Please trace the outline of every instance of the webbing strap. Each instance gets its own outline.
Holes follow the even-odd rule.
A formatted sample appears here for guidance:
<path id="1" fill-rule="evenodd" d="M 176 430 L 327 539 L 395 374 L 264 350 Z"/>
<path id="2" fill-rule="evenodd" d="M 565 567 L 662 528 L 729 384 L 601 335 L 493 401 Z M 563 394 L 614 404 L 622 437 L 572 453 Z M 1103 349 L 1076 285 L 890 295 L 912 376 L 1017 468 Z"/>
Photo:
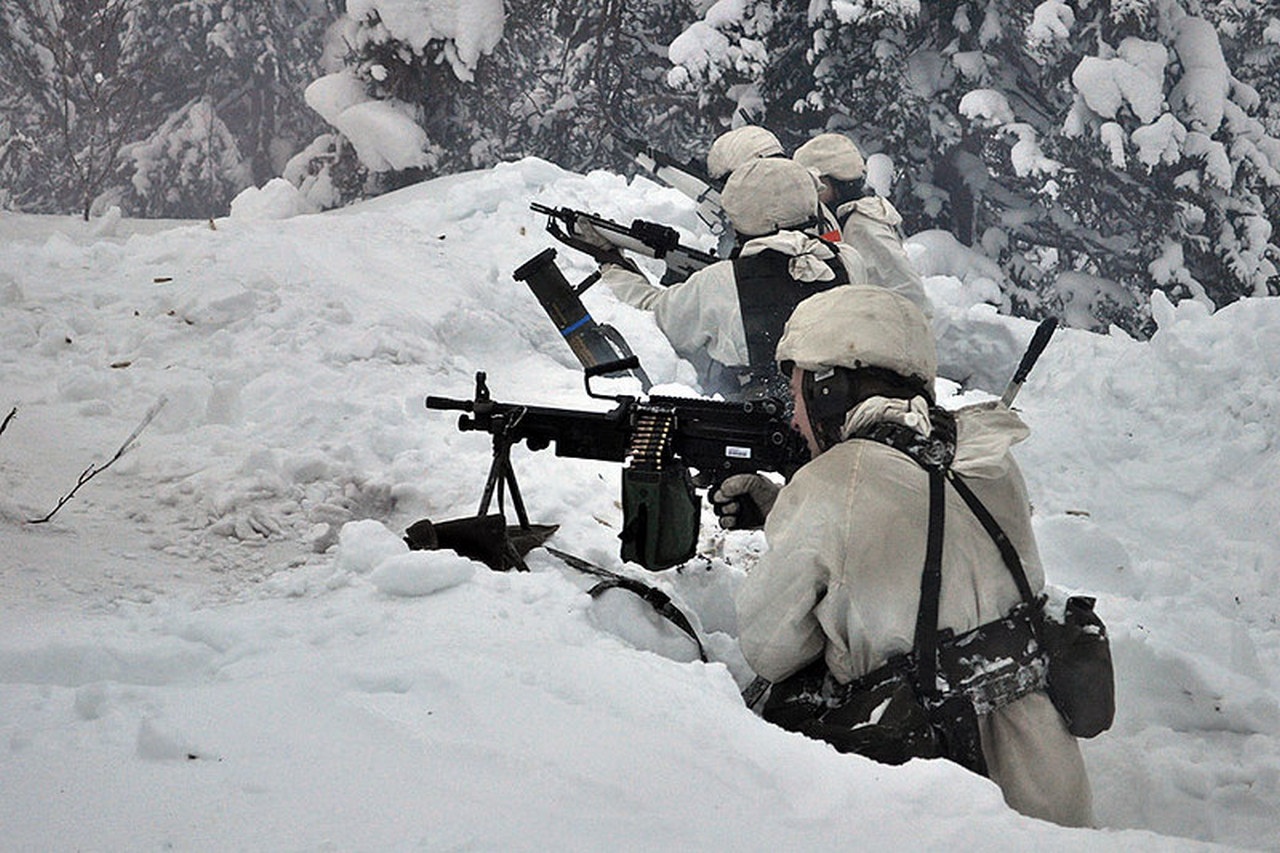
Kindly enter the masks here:
<path id="1" fill-rule="evenodd" d="M 1024 601 L 1033 605 L 1035 601 L 1021 561 L 1016 549 L 996 520 L 962 479 L 948 471 L 948 479 L 994 541 Z"/>
<path id="2" fill-rule="evenodd" d="M 654 587 L 650 587 L 636 580 L 620 576 L 603 579 L 587 591 L 593 598 L 612 588 L 621 588 L 631 591 L 647 602 L 662 616 L 670 621 L 685 633 L 695 642 L 702 662 L 709 662 L 702 643 L 692 625 L 667 594 Z"/>
<path id="3" fill-rule="evenodd" d="M 945 509 L 945 479 L 940 469 L 930 469 L 929 474 L 929 514 L 927 544 L 914 640 L 920 689 L 933 697 L 938 694 L 936 674 L 937 662 L 937 642 Z"/>
<path id="4" fill-rule="evenodd" d="M 940 606 L 941 567 L 945 514 L 945 483 L 949 481 L 994 542 L 1023 599 L 1028 605 L 1035 606 L 1036 602 L 1016 548 L 996 520 L 966 483 L 950 469 L 924 457 L 920 442 L 904 442 L 896 429 L 876 430 L 863 430 L 858 436 L 891 446 L 913 459 L 925 470 L 929 478 L 929 512 L 926 553 L 921 582 L 921 591 L 913 646 L 920 689 L 933 697 L 938 695 L 937 676 L 938 620 Z"/>
<path id="5" fill-rule="evenodd" d="M 576 556 L 549 546 L 543 546 L 546 550 L 570 566 L 602 579 L 587 592 L 594 598 L 610 589 L 621 588 L 633 592 L 647 602 L 661 615 L 689 636 L 695 642 L 702 662 L 709 662 L 704 647 L 688 618 L 665 592 L 659 589 L 596 565 Z"/>

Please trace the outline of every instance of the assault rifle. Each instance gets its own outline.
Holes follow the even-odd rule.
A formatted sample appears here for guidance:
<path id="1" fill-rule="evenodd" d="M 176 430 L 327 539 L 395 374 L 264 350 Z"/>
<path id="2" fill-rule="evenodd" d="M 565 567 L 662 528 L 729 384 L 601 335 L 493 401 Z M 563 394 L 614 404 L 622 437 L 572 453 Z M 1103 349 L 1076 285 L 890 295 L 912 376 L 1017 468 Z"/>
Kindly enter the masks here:
<path id="1" fill-rule="evenodd" d="M 701 509 L 688 468 L 697 469 L 701 483 L 712 490 L 732 474 L 774 471 L 788 477 L 809 459 L 808 451 L 800 435 L 791 429 L 783 402 L 772 399 L 732 402 L 655 395 L 644 398 L 595 394 L 590 384 L 593 377 L 633 369 L 638 361 L 634 357 L 586 369 L 584 380 L 589 397 L 614 401 L 618 405 L 606 412 L 580 411 L 498 402 L 491 399 L 484 372 L 477 373 L 474 398 L 466 400 L 427 396 L 427 409 L 463 411 L 457 424 L 460 431 L 483 431 L 493 435 L 493 456 L 477 517 L 485 516 L 496 492 L 503 515 L 503 488 L 509 489 L 521 530 L 531 529 L 510 461 L 511 448 L 523 441 L 534 452 L 555 444 L 556 456 L 623 463 L 621 556 L 651 570 L 665 569 L 691 558 L 695 552 Z"/>
<path id="2" fill-rule="evenodd" d="M 534 202 L 530 204 L 531 210 L 548 215 L 547 230 L 560 242 L 591 255 L 599 262 L 619 262 L 621 249 L 664 261 L 668 271 L 662 280 L 663 285 L 685 280 L 694 272 L 720 259 L 713 253 L 686 246 L 680 243 L 680 235 L 674 228 L 658 223 L 635 218 L 629 226 L 589 213 L 565 207 L 554 208 Z M 612 243 L 612 248 L 604 248 L 581 238 L 581 223 L 588 223 L 600 236 Z M 579 293 L 595 282 L 599 276 L 595 274 L 577 288 Z"/>
<path id="3" fill-rule="evenodd" d="M 697 212 L 700 219 L 717 235 L 732 233 L 720 200 L 721 185 L 711 179 L 702 167 L 692 161 L 681 163 L 666 153 L 632 137 L 615 134 L 615 138 L 630 153 L 637 164 L 669 186 L 683 193 L 697 204 Z"/>

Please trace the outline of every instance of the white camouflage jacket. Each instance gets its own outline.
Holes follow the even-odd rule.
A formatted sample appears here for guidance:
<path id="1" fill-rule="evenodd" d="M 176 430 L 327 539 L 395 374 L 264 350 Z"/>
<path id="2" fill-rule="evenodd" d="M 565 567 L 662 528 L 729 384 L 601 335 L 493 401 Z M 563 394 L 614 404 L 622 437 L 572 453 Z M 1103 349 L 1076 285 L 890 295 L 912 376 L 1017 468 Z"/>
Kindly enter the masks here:
<path id="1" fill-rule="evenodd" d="M 834 676 L 843 684 L 880 666 L 894 654 L 912 649 L 928 527 L 928 477 L 907 455 L 878 442 L 848 438 L 805 465 L 781 491 L 765 525 L 769 549 L 742 583 L 737 599 L 741 649 L 754 671 L 772 681 L 784 679 L 821 655 Z M 1045 693 L 1038 691 L 980 718 L 983 745 L 992 778 L 1000 785 L 1008 802 L 1019 811 L 1066 825 L 1089 825 L 1092 821 L 1091 795 L 1079 748 Z M 957 411 L 957 451 L 953 466 L 1005 530 L 1020 555 L 1033 593 L 1043 590 L 1044 574 L 1032 532 L 1027 489 L 1008 448 L 1029 434 L 1021 419 L 1002 405 L 990 404 Z M 947 488 L 939 625 L 961 633 L 1003 616 L 1020 600 L 1018 591 L 992 539 L 953 488 Z M 846 437 L 868 421 L 897 420 L 927 435 L 932 429 L 923 397 L 909 402 L 872 398 L 854 409 L 845 425 Z"/>
<path id="2" fill-rule="evenodd" d="M 657 324 L 678 354 L 700 366 L 708 358 L 727 367 L 749 366 L 750 362 L 732 261 L 724 259 L 692 274 L 686 281 L 665 288 L 652 285 L 643 274 L 615 265 L 602 266 L 602 280 L 619 299 L 635 307 L 654 312 Z M 833 275 L 825 260 L 835 257 L 828 245 L 809 235 L 794 231 L 783 232 L 750 240 L 744 244 L 741 254 L 748 257 L 771 248 L 793 257 L 791 274 L 802 281 L 827 280 Z M 868 284 L 865 260 L 847 244 L 835 244 L 852 284 Z M 900 282 L 889 288 L 909 298 L 928 312 L 930 305 L 917 277 L 915 282 Z"/>
<path id="3" fill-rule="evenodd" d="M 841 227 L 842 240 L 856 249 L 865 261 L 869 283 L 890 288 L 891 283 L 910 288 L 922 288 L 921 277 L 906 255 L 899 229 L 903 220 L 900 214 L 888 200 L 877 196 L 868 196 L 842 204 L 837 208 L 836 215 Z"/>

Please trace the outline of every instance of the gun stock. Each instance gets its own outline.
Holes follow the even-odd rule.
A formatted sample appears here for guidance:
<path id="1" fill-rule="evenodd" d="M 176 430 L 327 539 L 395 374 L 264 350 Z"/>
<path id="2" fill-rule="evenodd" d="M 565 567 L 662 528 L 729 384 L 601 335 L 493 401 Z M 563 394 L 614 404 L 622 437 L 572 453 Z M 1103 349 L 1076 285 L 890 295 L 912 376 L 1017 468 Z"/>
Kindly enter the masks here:
<path id="1" fill-rule="evenodd" d="M 663 182 L 687 196 L 696 203 L 699 217 L 716 235 L 725 233 L 729 226 L 720 199 L 721 187 L 706 174 L 705 170 L 692 161 L 681 163 L 669 155 L 634 138 L 618 135 L 614 136 L 631 155 L 636 163 Z"/>

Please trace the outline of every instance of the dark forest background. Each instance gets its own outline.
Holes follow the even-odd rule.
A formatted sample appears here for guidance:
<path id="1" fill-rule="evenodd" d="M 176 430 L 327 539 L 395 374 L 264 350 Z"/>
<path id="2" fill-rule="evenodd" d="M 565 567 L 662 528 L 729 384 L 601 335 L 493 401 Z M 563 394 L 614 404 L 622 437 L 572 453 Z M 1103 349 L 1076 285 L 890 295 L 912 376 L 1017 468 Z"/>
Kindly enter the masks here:
<path id="1" fill-rule="evenodd" d="M 207 218 L 225 215 L 238 192 L 282 175 L 300 186 L 324 180 L 316 207 L 340 206 L 427 178 L 533 155 L 575 170 L 636 171 L 620 140 L 635 136 L 681 160 L 701 161 L 714 136 L 745 120 L 768 126 L 790 150 L 818 131 L 840 130 L 892 168 L 887 194 L 905 217 L 905 233 L 941 228 L 999 263 L 1005 308 L 1031 317 L 1064 312 L 1141 336 L 1150 330 L 1147 297 L 1153 289 L 1219 306 L 1244 296 L 1280 294 L 1276 226 L 1280 219 L 1280 2 L 1194 2 L 840 2 L 710 4 L 704 0 L 505 0 L 500 41 L 463 70 L 448 39 L 408 43 L 380 20 L 375 1 L 353 18 L 338 0 L 25 0 L 0 6 L 0 209 L 90 217 L 114 205 L 134 217 Z M 373 170 L 303 99 L 308 84 L 334 72 L 353 76 L 368 97 L 406 107 L 427 137 L 422 164 L 402 170 Z M 1155 67 L 1151 92 L 1119 88 L 1112 103 L 1102 103 L 1095 81 L 1141 79 L 1130 72 Z"/>

